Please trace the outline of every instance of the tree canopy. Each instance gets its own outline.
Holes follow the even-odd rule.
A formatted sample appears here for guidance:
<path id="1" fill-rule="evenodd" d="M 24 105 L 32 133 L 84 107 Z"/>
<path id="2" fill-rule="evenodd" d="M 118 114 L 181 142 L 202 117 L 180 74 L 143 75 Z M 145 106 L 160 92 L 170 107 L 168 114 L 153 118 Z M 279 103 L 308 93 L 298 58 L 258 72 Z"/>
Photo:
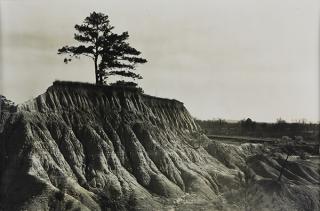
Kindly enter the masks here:
<path id="1" fill-rule="evenodd" d="M 74 25 L 77 32 L 73 35 L 75 40 L 82 44 L 75 46 L 65 46 L 59 49 L 58 50 L 58 54 L 64 54 L 68 56 L 64 60 L 65 63 L 71 62 L 73 58 L 80 58 L 80 56 L 86 56 L 94 61 L 95 74 L 96 84 L 105 84 L 108 77 L 113 75 L 117 75 L 137 79 L 142 79 L 142 76 L 131 71 L 135 69 L 136 65 L 140 63 L 146 63 L 147 60 L 139 56 L 141 52 L 130 46 L 127 41 L 129 37 L 128 31 L 118 34 L 113 32 L 114 27 L 110 25 L 109 17 L 102 13 L 93 12 L 79 25 Z"/>

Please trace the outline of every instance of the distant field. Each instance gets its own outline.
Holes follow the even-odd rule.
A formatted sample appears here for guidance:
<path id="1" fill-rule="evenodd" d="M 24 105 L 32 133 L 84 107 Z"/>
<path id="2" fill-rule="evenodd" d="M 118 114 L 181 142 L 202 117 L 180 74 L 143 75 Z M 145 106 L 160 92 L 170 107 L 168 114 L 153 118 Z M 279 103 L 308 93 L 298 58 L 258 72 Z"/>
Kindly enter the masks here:
<path id="1" fill-rule="evenodd" d="M 221 142 L 226 144 L 239 145 L 247 143 L 264 144 L 278 148 L 287 144 L 289 143 L 284 143 L 282 139 L 276 138 L 258 138 L 252 137 L 238 136 L 234 136 L 214 135 L 207 135 L 208 138 Z M 296 150 L 301 151 L 307 152 L 319 158 L 319 143 L 305 143 L 307 142 L 301 143 L 291 142 L 291 143 L 294 147 Z"/>
<path id="2" fill-rule="evenodd" d="M 234 139 L 239 141 L 262 142 L 266 142 L 273 141 L 276 139 L 281 139 L 285 137 L 288 139 L 297 140 L 297 141 L 310 143 L 319 144 L 319 124 L 299 122 L 295 123 L 288 123 L 284 121 L 279 121 L 275 123 L 270 123 L 256 122 L 249 119 L 245 120 L 242 120 L 238 122 L 228 122 L 224 120 L 195 120 L 201 127 L 206 135 L 209 136 L 224 139 Z"/>
<path id="3" fill-rule="evenodd" d="M 246 143 L 250 142 L 251 143 L 273 143 L 279 139 L 273 138 L 258 138 L 254 137 L 240 136 L 235 136 L 217 135 L 211 135 L 207 134 L 207 138 L 208 137 L 212 139 L 220 139 L 220 140 L 233 142 Z"/>

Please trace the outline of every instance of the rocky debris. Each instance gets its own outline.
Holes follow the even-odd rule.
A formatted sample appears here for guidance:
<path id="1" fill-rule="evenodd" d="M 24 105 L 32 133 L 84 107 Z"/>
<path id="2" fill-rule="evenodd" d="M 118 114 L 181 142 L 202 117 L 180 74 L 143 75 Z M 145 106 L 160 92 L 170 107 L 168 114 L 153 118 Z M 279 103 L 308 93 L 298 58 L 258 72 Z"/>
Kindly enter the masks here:
<path id="1" fill-rule="evenodd" d="M 17 111 L 9 114 L 1 121 L 0 140 L 0 210 L 141 210 L 192 210 L 200 207 L 210 210 L 227 210 L 239 202 L 227 199 L 230 194 L 241 190 L 239 176 L 243 174 L 249 156 L 259 153 L 260 147 L 256 145 L 229 146 L 211 140 L 200 134 L 200 129 L 181 102 L 174 100 L 163 99 L 145 95 L 134 89 L 129 90 L 78 84 L 56 83 L 43 94 L 32 100 L 17 106 Z M 276 164 L 272 165 L 259 157 L 259 163 L 251 166 L 257 177 L 268 177 L 260 169 L 267 166 L 276 174 L 278 170 Z M 299 185 L 312 185 L 320 174 L 301 167 L 306 172 L 310 172 L 313 176 Z M 287 173 L 283 176 L 291 181 Z M 319 207 L 319 203 L 315 203 L 314 207 Z"/>

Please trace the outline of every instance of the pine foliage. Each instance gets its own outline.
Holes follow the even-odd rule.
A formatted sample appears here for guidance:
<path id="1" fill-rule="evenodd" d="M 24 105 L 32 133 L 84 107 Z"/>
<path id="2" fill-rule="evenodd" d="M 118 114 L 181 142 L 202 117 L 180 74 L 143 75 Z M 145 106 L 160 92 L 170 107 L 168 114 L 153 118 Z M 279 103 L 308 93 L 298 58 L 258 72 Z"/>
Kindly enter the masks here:
<path id="1" fill-rule="evenodd" d="M 81 43 L 79 46 L 70 46 L 66 45 L 58 50 L 58 54 L 64 54 L 68 56 L 64 60 L 65 63 L 71 62 L 73 58 L 80 58 L 80 56 L 86 56 L 94 61 L 96 81 L 97 84 L 105 84 L 108 77 L 115 75 L 137 79 L 142 79 L 142 76 L 130 70 L 134 70 L 137 64 L 147 63 L 146 59 L 139 57 L 141 52 L 130 46 L 127 41 L 129 37 L 128 31 L 118 34 L 113 32 L 114 27 L 110 25 L 110 22 L 108 16 L 102 13 L 93 12 L 79 25 L 74 25 L 77 32 L 73 35 L 75 40 Z"/>

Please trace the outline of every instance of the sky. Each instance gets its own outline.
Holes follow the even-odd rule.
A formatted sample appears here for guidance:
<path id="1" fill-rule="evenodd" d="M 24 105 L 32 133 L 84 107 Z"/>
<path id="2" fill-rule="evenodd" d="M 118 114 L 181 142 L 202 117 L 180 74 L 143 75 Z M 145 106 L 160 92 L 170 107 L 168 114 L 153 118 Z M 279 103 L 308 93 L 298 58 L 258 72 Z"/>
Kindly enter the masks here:
<path id="1" fill-rule="evenodd" d="M 56 80 L 67 80 L 89 82 L 94 82 L 94 67 L 92 62 L 85 57 L 67 64 L 63 64 L 63 57 L 57 55 L 57 49 L 63 46 L 76 44 L 73 38 L 75 24 L 79 24 L 93 11 L 105 13 L 109 16 L 111 24 L 115 26 L 115 32 L 129 31 L 129 43 L 142 52 L 148 63 L 138 66 L 136 71 L 143 75 L 144 79 L 138 82 L 147 94 L 176 99 L 183 102 L 191 115 L 199 119 L 221 118 L 231 120 L 238 120 L 250 117 L 254 120 L 271 122 L 281 118 L 287 121 L 295 121 L 303 119 L 315 122 L 319 120 L 319 0 L 202 0 L 196 1 L 174 0 L 142 0 L 128 1 L 106 0 L 97 1 L 73 0 L 64 1 L 28 0 L 0 0 L 0 56 L 0 93 L 17 103 L 21 103 L 42 93 Z"/>

